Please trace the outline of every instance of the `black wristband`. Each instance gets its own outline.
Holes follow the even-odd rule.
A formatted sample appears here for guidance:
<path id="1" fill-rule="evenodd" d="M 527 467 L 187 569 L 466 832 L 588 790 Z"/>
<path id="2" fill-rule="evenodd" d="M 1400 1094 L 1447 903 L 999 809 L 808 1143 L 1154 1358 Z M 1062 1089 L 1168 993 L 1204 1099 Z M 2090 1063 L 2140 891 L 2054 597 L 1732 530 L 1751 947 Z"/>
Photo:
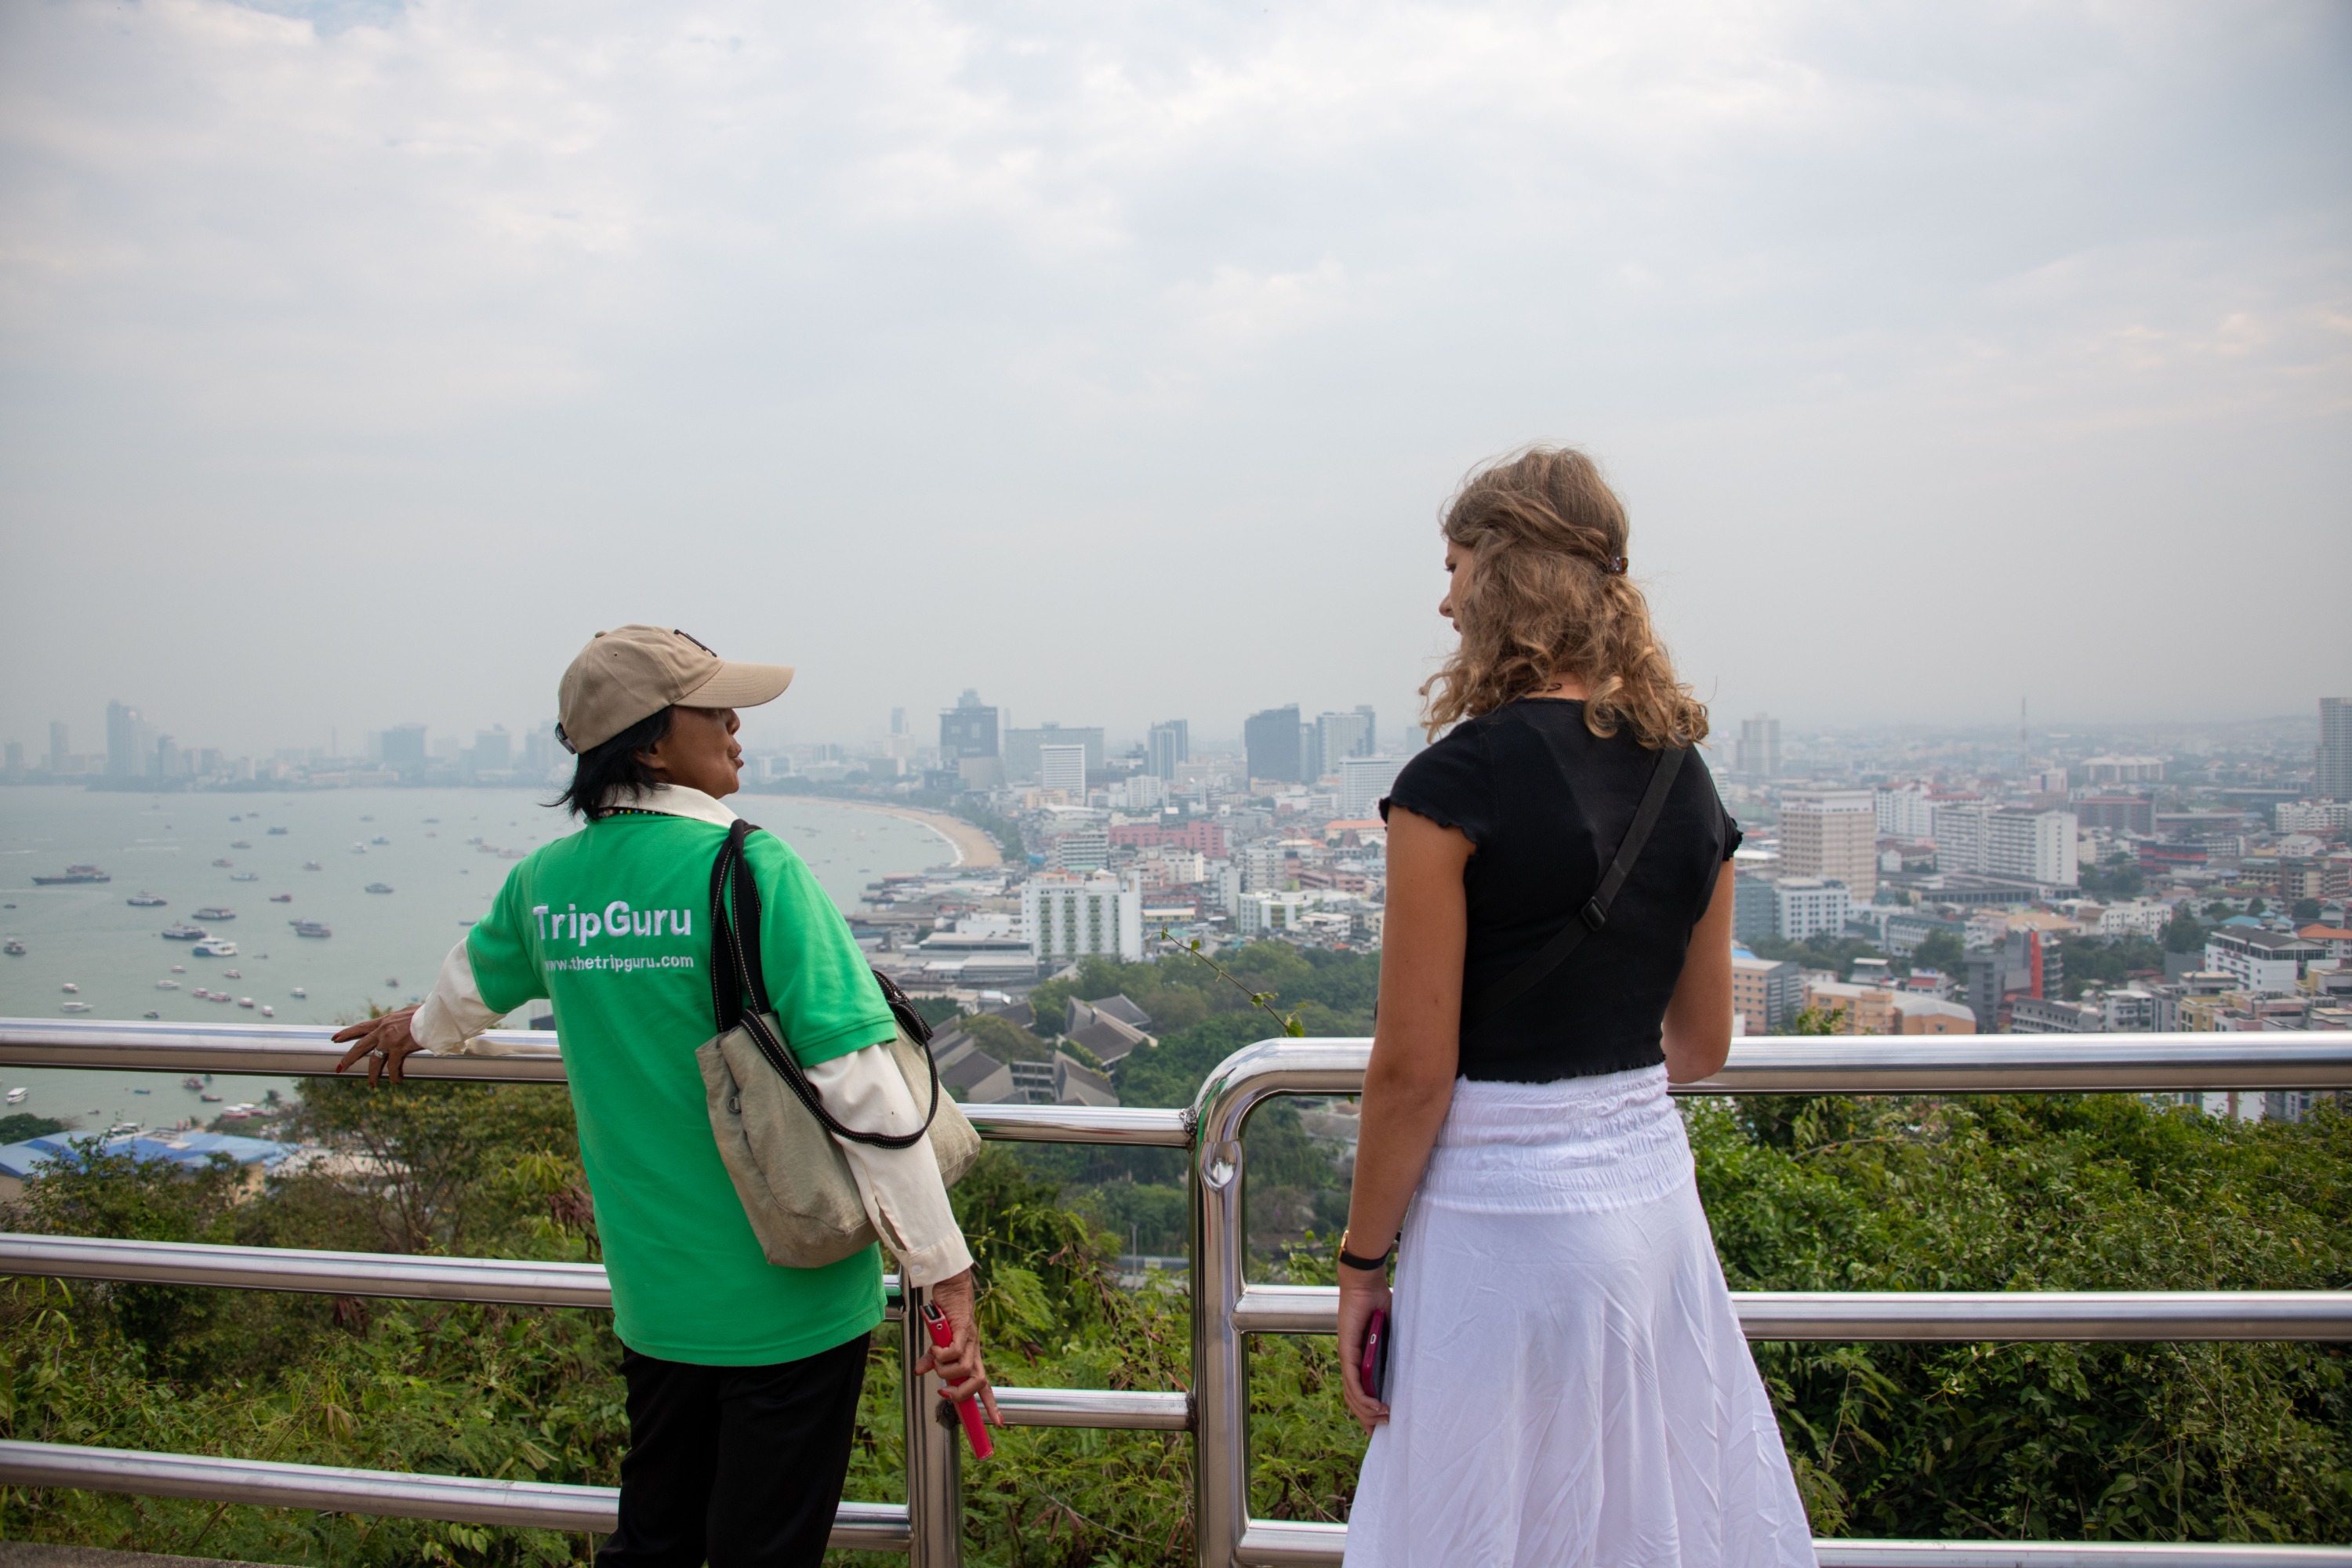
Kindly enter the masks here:
<path id="1" fill-rule="evenodd" d="M 1382 1269 L 1395 1252 L 1395 1245 L 1392 1241 L 1391 1246 L 1376 1258 L 1368 1258 L 1358 1256 L 1349 1251 L 1343 1245 L 1337 1254 L 1338 1262 L 1344 1266 L 1360 1270 L 1370 1271 Z"/>

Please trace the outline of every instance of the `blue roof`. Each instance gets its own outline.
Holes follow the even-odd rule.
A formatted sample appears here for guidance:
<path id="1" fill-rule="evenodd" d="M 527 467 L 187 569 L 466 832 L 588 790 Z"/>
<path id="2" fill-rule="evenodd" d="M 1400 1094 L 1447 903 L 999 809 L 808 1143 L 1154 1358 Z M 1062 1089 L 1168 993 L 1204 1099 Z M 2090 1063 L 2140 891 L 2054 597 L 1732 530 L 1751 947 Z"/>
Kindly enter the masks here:
<path id="1" fill-rule="evenodd" d="M 226 1154 L 238 1165 L 258 1164 L 271 1170 L 298 1151 L 294 1143 L 201 1131 L 166 1135 L 125 1134 L 103 1140 L 103 1152 L 143 1161 L 165 1162 L 191 1170 L 202 1168 L 215 1152 Z M 97 1135 L 65 1133 L 46 1135 L 0 1147 L 0 1173 L 24 1179 L 38 1173 L 54 1163 L 79 1165 L 84 1149 Z"/>

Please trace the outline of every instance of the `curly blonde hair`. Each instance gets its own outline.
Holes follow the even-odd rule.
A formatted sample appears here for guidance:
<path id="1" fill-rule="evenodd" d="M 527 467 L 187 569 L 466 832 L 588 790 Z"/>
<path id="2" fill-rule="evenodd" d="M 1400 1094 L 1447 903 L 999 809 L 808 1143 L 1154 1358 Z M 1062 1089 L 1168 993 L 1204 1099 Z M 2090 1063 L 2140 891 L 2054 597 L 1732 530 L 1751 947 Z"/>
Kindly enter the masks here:
<path id="1" fill-rule="evenodd" d="M 1452 597 L 1461 644 L 1422 689 L 1429 734 L 1571 677 L 1586 683 L 1585 723 L 1595 736 L 1611 737 L 1625 723 L 1644 748 L 1695 745 L 1708 734 L 1707 710 L 1675 676 L 1669 655 L 1654 632 L 1646 598 L 1626 574 L 1628 524 L 1623 508 L 1590 458 L 1573 448 L 1535 446 L 1494 462 L 1468 476 L 1446 509 L 1440 529 L 1445 539 L 1475 552 L 1465 581 L 1457 581 Z"/>

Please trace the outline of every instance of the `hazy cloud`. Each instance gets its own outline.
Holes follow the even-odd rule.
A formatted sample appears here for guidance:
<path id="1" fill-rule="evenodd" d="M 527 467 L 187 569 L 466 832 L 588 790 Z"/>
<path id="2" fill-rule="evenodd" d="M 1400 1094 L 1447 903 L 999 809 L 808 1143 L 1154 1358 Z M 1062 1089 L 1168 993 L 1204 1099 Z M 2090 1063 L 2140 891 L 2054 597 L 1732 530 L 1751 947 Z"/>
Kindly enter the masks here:
<path id="1" fill-rule="evenodd" d="M 67 2 L 0 14 L 0 502 L 6 519 L 0 731 L 33 742 L 59 716 L 89 748 L 107 697 L 139 702 L 187 742 L 255 749 L 418 718 L 443 730 L 545 716 L 561 664 L 597 626 L 649 617 L 805 672 L 773 720 L 801 738 L 850 737 L 974 684 L 1016 714 L 1129 729 L 1177 713 L 1213 734 L 1275 701 L 1404 710 L 1438 646 L 1433 513 L 1465 467 L 1531 437 L 1588 444 L 1634 508 L 1636 558 L 1689 675 L 1726 707 L 1820 718 L 1997 719 L 2027 692 L 2053 718 L 2281 711 L 2343 687 L 2352 353 L 2352 16 L 2336 5 L 2006 5 L 1901 11 L 1838 4 L 1177 7 L 277 4 Z"/>

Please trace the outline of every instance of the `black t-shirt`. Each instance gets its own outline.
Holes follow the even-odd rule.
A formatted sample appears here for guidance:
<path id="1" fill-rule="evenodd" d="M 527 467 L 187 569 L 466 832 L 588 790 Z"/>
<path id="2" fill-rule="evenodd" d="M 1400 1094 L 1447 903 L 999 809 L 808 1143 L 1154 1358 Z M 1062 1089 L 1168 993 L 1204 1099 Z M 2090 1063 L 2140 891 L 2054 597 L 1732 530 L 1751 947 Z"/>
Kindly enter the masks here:
<path id="1" fill-rule="evenodd" d="M 1460 725 L 1406 764 L 1381 807 L 1384 819 L 1391 804 L 1462 832 L 1476 847 L 1465 869 L 1468 922 L 1463 996 L 1467 1003 L 1535 955 L 1591 897 L 1633 820 L 1659 753 L 1640 747 L 1627 728 L 1604 740 L 1587 730 L 1581 700 L 1524 698 Z M 1742 839 L 1701 760 L 1685 760 L 1646 846 L 1610 910 L 1608 921 L 1540 982 L 1462 1035 L 1459 1071 L 1469 1079 L 1539 1083 L 1661 1064 L 1663 1018 L 1683 969 L 1692 929 L 1706 910 L 1722 868 Z"/>

